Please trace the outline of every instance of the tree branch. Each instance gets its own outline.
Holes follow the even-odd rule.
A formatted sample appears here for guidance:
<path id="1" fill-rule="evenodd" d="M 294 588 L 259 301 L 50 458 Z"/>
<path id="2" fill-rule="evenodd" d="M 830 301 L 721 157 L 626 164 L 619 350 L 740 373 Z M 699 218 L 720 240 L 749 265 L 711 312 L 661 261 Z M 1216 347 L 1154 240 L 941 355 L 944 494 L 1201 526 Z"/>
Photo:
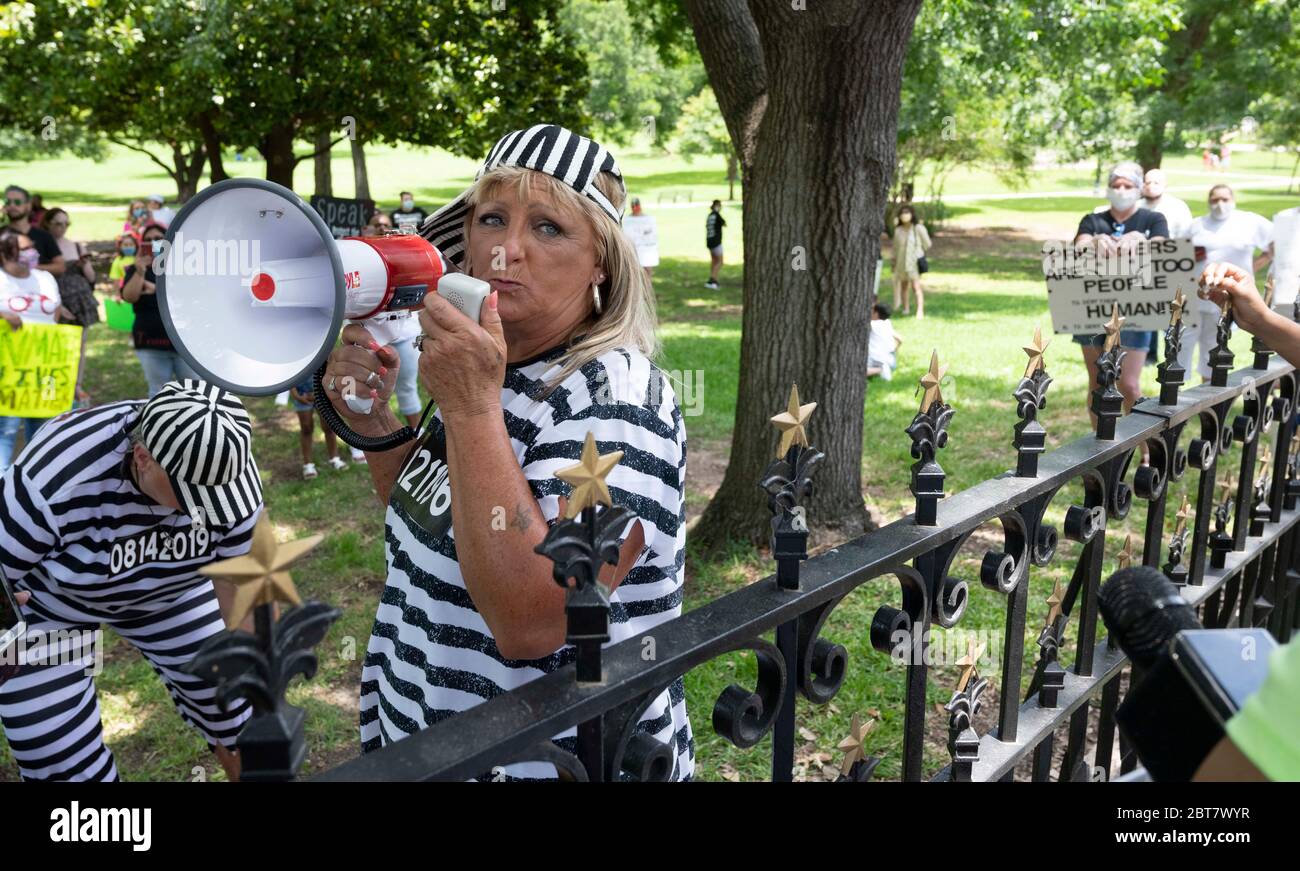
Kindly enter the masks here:
<path id="1" fill-rule="evenodd" d="M 158 158 L 150 151 L 142 146 L 136 145 L 110 134 L 106 137 L 110 141 L 132 150 L 136 151 L 145 155 L 153 162 L 166 171 L 173 181 L 177 181 L 176 170 Z"/>
<path id="2" fill-rule="evenodd" d="M 337 144 L 347 137 L 345 133 L 337 138 L 331 140 L 327 146 L 322 146 L 311 152 L 300 156 L 295 155 L 294 162 L 295 166 L 304 160 L 312 159 L 321 154 L 329 151 Z"/>

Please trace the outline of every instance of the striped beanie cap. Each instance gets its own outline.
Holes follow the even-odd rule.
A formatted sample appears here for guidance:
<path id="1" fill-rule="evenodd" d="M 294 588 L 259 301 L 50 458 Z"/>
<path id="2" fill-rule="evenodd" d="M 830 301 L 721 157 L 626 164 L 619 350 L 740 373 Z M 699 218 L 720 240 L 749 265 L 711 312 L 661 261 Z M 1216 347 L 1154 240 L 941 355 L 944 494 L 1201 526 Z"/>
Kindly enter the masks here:
<path id="1" fill-rule="evenodd" d="M 260 476 L 251 451 L 252 433 L 251 421 L 239 397 L 205 381 L 189 379 L 169 382 L 143 408 L 133 431 L 167 474 L 186 513 L 197 522 L 226 527 L 236 525 L 256 513 L 263 503 Z"/>
<path id="2" fill-rule="evenodd" d="M 607 172 L 618 178 L 622 186 L 622 175 L 613 156 L 596 142 L 557 125 L 536 125 L 506 134 L 494 145 L 475 177 L 476 181 L 497 166 L 518 166 L 550 175 L 594 202 L 616 223 L 621 223 L 623 210 L 615 207 L 596 186 L 595 181 L 601 172 Z M 458 267 L 464 265 L 464 221 L 469 211 L 468 189 L 426 219 L 418 234 L 435 246 L 444 256 Z"/>

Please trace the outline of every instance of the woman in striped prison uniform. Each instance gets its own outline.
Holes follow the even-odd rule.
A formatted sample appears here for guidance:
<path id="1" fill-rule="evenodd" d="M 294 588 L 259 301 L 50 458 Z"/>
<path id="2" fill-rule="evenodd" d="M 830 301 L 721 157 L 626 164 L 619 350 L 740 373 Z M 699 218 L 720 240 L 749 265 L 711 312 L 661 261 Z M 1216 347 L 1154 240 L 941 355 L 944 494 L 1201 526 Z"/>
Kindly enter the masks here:
<path id="1" fill-rule="evenodd" d="M 552 578 L 550 561 L 533 552 L 565 507 L 569 487 L 553 473 L 578 461 L 588 431 L 594 434 L 600 453 L 625 452 L 606 480 L 612 500 L 637 514 L 624 534 L 620 562 L 601 577 L 611 586 L 611 644 L 638 635 L 680 614 L 683 578 L 685 431 L 677 398 L 652 360 L 657 351 L 653 292 L 620 225 L 627 193 L 615 160 L 601 145 L 555 125 L 541 125 L 506 135 L 493 148 L 471 187 L 424 222 L 420 233 L 458 267 L 493 285 L 477 325 L 435 294 L 427 295 L 421 318 L 419 377 L 439 408 L 421 439 L 410 448 L 366 455 L 380 497 L 386 504 L 387 583 L 379 604 L 362 673 L 360 722 L 363 751 L 379 748 L 566 665 L 575 653 L 565 642 L 565 593 Z M 379 347 L 361 326 L 348 326 L 323 382 L 336 408 L 361 434 L 384 435 L 399 427 L 388 406 L 400 363 L 392 347 Z M 672 750 L 674 780 L 691 778 L 695 752 L 680 678 L 650 703 L 636 727 Z M 525 762 L 484 774 L 491 779 L 555 778 L 551 763 Z M 379 396 L 371 415 L 356 415 L 339 397 L 349 383 L 361 397 Z M 561 749 L 575 750 L 574 729 L 554 737 Z"/>
<path id="2" fill-rule="evenodd" d="M 104 743 L 94 677 L 101 663 L 100 628 L 107 625 L 142 653 L 162 679 L 183 719 L 201 733 L 233 780 L 238 776 L 238 757 L 230 749 L 250 710 L 241 698 L 224 711 L 216 704 L 213 685 L 181 671 L 206 639 L 226 628 L 212 581 L 197 573 L 206 564 L 247 553 L 262 503 L 261 483 L 251 451 L 251 424 L 238 397 L 200 381 L 169 382 L 152 400 L 113 403 L 64 414 L 45 425 L 0 480 L 0 568 L 15 590 L 27 624 L 27 635 L 4 652 L 17 658 L 16 674 L 0 685 L 0 721 L 22 777 L 31 780 L 117 780 L 114 756 Z"/>

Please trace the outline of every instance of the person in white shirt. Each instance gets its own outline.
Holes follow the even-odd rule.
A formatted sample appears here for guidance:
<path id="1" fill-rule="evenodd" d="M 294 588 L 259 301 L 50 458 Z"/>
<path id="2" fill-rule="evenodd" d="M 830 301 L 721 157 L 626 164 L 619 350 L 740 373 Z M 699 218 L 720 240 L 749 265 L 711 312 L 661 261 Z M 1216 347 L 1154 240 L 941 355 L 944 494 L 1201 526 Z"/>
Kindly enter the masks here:
<path id="1" fill-rule="evenodd" d="M 165 199 L 163 195 L 159 194 L 149 196 L 148 205 L 151 220 L 166 228 L 175 217 L 175 212 L 164 205 Z"/>
<path id="2" fill-rule="evenodd" d="M 1293 207 L 1279 212 L 1272 219 L 1273 233 L 1269 248 L 1273 258 L 1269 274 L 1274 281 L 1273 309 L 1289 318 L 1293 313 L 1292 309 L 1300 289 L 1300 208 Z"/>
<path id="3" fill-rule="evenodd" d="M 632 242 L 636 250 L 639 263 L 649 279 L 653 280 L 653 271 L 659 262 L 659 251 L 657 239 L 657 223 L 654 217 L 643 213 L 640 198 L 633 198 L 630 203 L 631 215 L 623 217 L 623 232 Z"/>
<path id="4" fill-rule="evenodd" d="M 29 238 L 16 231 L 0 232 L 0 317 L 7 323 L 4 329 L 18 331 L 27 323 L 55 324 L 60 316 L 71 317 L 71 313 L 62 306 L 56 278 L 48 272 L 35 267 L 40 255 Z M 27 441 L 31 440 L 46 418 L 0 417 L 0 472 L 6 470 L 12 462 L 18 431 L 25 426 Z"/>
<path id="5" fill-rule="evenodd" d="M 1271 260 L 1269 246 L 1273 236 L 1272 223 L 1263 216 L 1235 208 L 1235 196 L 1229 185 L 1219 184 L 1210 189 L 1208 200 L 1210 214 L 1196 218 L 1192 223 L 1191 238 L 1195 248 L 1195 254 L 1201 273 L 1207 263 L 1220 262 L 1231 263 L 1253 274 Z M 1211 375 L 1207 356 L 1215 341 L 1215 331 L 1220 310 L 1209 299 L 1198 299 L 1197 306 L 1200 316 L 1199 328 L 1185 333 L 1178 362 L 1190 373 L 1193 367 L 1207 380 Z"/>
<path id="6" fill-rule="evenodd" d="M 886 304 L 877 302 L 872 308 L 868 349 L 868 378 L 878 376 L 887 381 L 892 380 L 893 373 L 896 368 L 896 352 L 904 340 L 893 329 L 890 319 L 890 309 Z"/>
<path id="7" fill-rule="evenodd" d="M 1165 216 L 1171 239 L 1189 239 L 1193 217 L 1190 209 L 1185 201 L 1166 192 L 1167 186 L 1167 178 L 1163 169 L 1153 168 L 1145 173 L 1142 190 L 1143 198 L 1139 202 L 1139 207 L 1157 212 Z"/>

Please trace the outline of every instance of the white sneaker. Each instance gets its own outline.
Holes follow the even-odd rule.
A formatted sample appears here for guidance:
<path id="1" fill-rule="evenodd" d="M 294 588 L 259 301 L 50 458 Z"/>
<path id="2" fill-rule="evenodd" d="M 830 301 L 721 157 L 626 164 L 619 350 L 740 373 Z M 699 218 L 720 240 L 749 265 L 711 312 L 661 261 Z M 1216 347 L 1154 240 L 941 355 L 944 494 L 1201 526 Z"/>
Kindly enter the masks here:
<path id="1" fill-rule="evenodd" d="M 339 471 L 344 470 L 348 467 L 346 462 L 340 457 L 336 456 L 329 459 L 329 463 L 332 468 Z"/>
<path id="2" fill-rule="evenodd" d="M 354 462 L 364 464 L 367 462 L 366 456 L 364 452 L 355 448 L 351 448 L 351 457 Z"/>
<path id="3" fill-rule="evenodd" d="M 305 480 L 313 479 L 317 477 L 318 473 L 314 463 L 306 463 L 303 467 L 302 475 Z"/>
<path id="4" fill-rule="evenodd" d="M 719 287 L 718 283 L 711 280 L 705 282 L 705 288 L 710 289 L 718 289 Z"/>

